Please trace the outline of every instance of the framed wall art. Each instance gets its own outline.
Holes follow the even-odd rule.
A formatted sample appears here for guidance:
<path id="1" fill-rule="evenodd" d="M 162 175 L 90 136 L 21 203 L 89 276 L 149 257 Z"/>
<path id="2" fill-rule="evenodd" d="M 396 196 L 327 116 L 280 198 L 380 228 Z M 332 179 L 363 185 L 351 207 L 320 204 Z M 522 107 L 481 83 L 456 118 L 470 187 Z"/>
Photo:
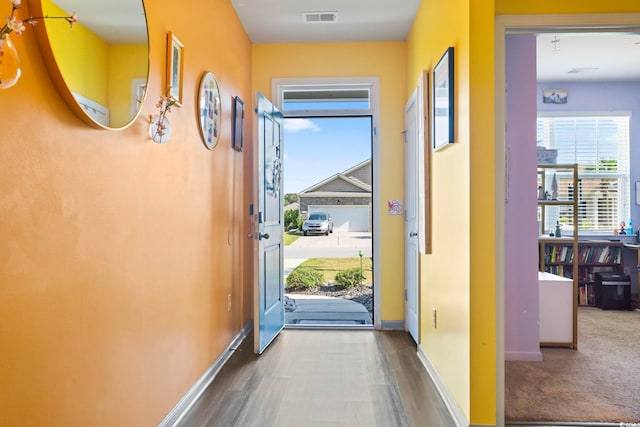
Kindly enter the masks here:
<path id="1" fill-rule="evenodd" d="M 543 103 L 548 104 L 566 104 L 568 100 L 568 94 L 567 90 L 563 89 L 544 89 L 543 92 Z"/>
<path id="2" fill-rule="evenodd" d="M 433 120 L 433 149 L 438 150 L 454 142 L 455 123 L 454 122 L 454 47 L 449 47 L 433 69 L 433 104 L 432 108 Z"/>
<path id="3" fill-rule="evenodd" d="M 212 72 L 206 72 L 203 76 L 199 85 L 198 98 L 198 113 L 200 132 L 203 141 L 207 149 L 213 149 L 217 144 L 220 136 L 221 126 L 221 100 L 219 87 L 214 75 Z"/>
<path id="4" fill-rule="evenodd" d="M 233 146 L 234 150 L 241 152 L 243 149 L 244 125 L 244 102 L 238 96 L 234 96 L 233 123 Z"/>
<path id="5" fill-rule="evenodd" d="M 184 54 L 184 46 L 179 40 L 173 32 L 169 31 L 167 38 L 167 54 L 166 77 L 168 96 L 172 97 L 177 101 L 175 105 L 182 106 L 182 96 L 183 92 L 182 88 L 183 80 Z"/>

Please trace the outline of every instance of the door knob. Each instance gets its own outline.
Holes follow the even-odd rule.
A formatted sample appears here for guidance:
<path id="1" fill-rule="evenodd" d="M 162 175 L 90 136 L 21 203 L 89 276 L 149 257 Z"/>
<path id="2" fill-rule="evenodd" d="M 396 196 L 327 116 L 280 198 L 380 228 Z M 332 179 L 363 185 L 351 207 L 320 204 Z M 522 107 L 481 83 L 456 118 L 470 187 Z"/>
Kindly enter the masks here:
<path id="1" fill-rule="evenodd" d="M 417 237 L 418 235 L 418 233 L 416 232 L 410 232 L 409 235 L 409 237 Z"/>
<path id="2" fill-rule="evenodd" d="M 269 239 L 270 235 L 267 233 L 260 233 L 262 232 L 258 233 L 258 240 Z"/>

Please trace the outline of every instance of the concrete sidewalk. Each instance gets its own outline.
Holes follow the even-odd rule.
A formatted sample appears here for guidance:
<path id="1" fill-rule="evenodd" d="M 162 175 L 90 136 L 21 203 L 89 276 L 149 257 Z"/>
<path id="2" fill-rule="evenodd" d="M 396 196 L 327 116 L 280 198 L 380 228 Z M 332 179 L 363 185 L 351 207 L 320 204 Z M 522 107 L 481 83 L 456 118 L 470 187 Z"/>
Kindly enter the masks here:
<path id="1" fill-rule="evenodd" d="M 287 276 L 287 275 L 303 262 L 306 261 L 306 258 L 286 258 L 285 256 L 283 263 L 284 275 L 285 280 Z"/>
<path id="2" fill-rule="evenodd" d="M 372 325 L 372 317 L 366 308 L 361 304 L 345 299 L 314 295 L 292 294 L 286 294 L 289 299 L 289 303 L 285 312 L 285 324 L 294 325 Z"/>
<path id="3" fill-rule="evenodd" d="M 346 299 L 314 295 L 288 293 L 284 294 L 290 299 L 285 312 L 285 324 L 290 325 L 372 325 L 372 316 L 363 305 Z M 363 251 L 365 256 L 371 256 L 371 233 L 336 232 L 329 236 L 302 236 L 289 246 L 284 249 L 285 255 L 283 263 L 285 279 L 296 267 L 309 258 L 328 257 L 357 257 L 359 249 Z"/>

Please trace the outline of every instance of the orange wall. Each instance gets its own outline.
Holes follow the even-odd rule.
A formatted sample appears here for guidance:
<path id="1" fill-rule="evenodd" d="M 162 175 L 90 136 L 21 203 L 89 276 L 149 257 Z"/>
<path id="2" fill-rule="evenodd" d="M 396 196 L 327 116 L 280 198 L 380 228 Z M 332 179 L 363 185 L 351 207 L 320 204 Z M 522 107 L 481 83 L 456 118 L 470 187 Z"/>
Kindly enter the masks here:
<path id="1" fill-rule="evenodd" d="M 380 145 L 380 196 L 378 201 L 380 212 L 380 230 L 376 230 L 381 240 L 381 271 L 375 271 L 375 280 L 381 282 L 382 312 L 382 321 L 396 321 L 404 319 L 404 301 L 403 216 L 391 216 L 387 214 L 387 201 L 391 199 L 403 199 L 403 144 L 402 131 L 404 127 L 403 111 L 408 98 L 405 94 L 406 80 L 406 44 L 402 42 L 371 42 L 365 43 L 258 44 L 253 46 L 253 88 L 271 98 L 272 78 L 356 77 L 380 77 L 380 99 L 381 109 L 378 128 Z"/>
<path id="2" fill-rule="evenodd" d="M 2 142 L 0 146 L 0 237 L 0 412 L 3 425 L 66 426 L 95 425 L 156 425 L 219 355 L 251 317 L 250 256 L 253 249 L 246 244 L 248 196 L 253 188 L 243 172 L 253 161 L 251 131 L 246 132 L 246 150 L 241 154 L 231 150 L 231 100 L 234 95 L 242 96 L 251 112 L 251 45 L 228 0 L 198 1 L 153 0 L 145 2 L 149 20 L 151 75 L 143 112 L 132 126 L 120 132 L 91 129 L 71 113 L 53 87 L 39 55 L 32 29 L 14 38 L 21 57 L 23 76 L 16 86 L 0 91 Z M 174 31 L 185 45 L 184 105 L 169 114 L 174 136 L 166 145 L 155 144 L 147 137 L 148 115 L 156 113 L 155 104 L 164 87 L 166 31 Z M 213 151 L 205 150 L 197 129 L 195 95 L 201 74 L 213 70 L 221 87 L 224 126 L 219 144 Z M 232 294 L 233 310 L 227 313 L 227 295 Z M 28 16 L 25 1 L 19 16 Z M 251 129 L 250 113 L 245 127 Z"/>

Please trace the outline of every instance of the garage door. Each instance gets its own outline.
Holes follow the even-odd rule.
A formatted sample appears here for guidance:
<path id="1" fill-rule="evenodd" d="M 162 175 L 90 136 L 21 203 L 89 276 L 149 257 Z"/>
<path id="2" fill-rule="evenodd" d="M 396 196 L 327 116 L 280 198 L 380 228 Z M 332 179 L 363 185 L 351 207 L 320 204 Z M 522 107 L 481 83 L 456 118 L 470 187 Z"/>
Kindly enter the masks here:
<path id="1" fill-rule="evenodd" d="M 333 218 L 334 226 L 334 231 L 369 232 L 369 206 L 331 206 L 313 205 L 309 207 L 309 212 L 315 212 L 320 211 L 329 212 Z"/>

